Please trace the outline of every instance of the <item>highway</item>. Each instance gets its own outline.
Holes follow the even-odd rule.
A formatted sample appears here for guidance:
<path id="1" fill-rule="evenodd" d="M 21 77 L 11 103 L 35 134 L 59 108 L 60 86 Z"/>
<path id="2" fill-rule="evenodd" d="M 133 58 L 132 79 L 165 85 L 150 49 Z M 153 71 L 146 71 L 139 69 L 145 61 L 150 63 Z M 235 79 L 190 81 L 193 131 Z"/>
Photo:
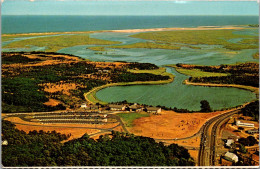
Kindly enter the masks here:
<path id="1" fill-rule="evenodd" d="M 215 166 L 216 158 L 216 141 L 218 137 L 218 131 L 221 125 L 227 121 L 232 115 L 237 113 L 240 109 L 236 109 L 236 110 L 220 115 L 209 120 L 203 125 L 201 133 L 201 140 L 199 153 L 198 158 L 198 166 Z M 211 129 L 211 133 L 210 131 Z"/>

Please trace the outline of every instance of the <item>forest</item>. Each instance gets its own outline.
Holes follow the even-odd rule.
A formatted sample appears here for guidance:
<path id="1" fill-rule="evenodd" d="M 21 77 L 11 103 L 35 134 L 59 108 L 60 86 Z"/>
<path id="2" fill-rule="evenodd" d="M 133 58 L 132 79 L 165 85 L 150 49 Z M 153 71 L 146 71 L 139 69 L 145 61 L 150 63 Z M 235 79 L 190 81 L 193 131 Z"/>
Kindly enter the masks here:
<path id="1" fill-rule="evenodd" d="M 167 146 L 161 142 L 157 143 L 154 139 L 140 136 L 134 136 L 133 134 L 123 133 L 113 131 L 108 135 L 102 135 L 96 140 L 92 139 L 86 134 L 81 137 L 81 138 L 61 143 L 61 141 L 68 139 L 70 135 L 66 135 L 54 132 L 32 131 L 27 134 L 23 131 L 15 129 L 15 125 L 8 121 L 3 120 L 2 123 L 3 127 L 2 128 L 3 140 L 8 140 L 8 145 L 2 146 L 2 161 L 4 166 L 194 166 L 195 164 L 194 160 L 185 148 L 174 144 Z"/>

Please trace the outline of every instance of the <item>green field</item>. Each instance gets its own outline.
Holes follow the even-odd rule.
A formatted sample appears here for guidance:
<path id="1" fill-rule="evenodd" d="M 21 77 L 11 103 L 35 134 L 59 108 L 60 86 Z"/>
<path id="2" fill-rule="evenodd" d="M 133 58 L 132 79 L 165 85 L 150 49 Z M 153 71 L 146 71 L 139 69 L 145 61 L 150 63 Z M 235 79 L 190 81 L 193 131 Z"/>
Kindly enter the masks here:
<path id="1" fill-rule="evenodd" d="M 61 49 L 64 48 L 80 45 L 108 45 L 117 44 L 120 42 L 117 42 L 105 40 L 90 38 L 88 34 L 81 34 L 77 35 L 66 35 L 52 36 L 35 38 L 32 40 L 33 39 L 29 39 L 13 42 L 3 47 L 6 48 L 28 48 L 32 46 L 45 47 L 47 47 L 46 52 L 56 52 Z"/>
<path id="2" fill-rule="evenodd" d="M 173 78 L 174 77 L 173 74 L 166 72 L 166 68 L 162 67 L 158 68 L 160 69 L 146 70 L 140 70 L 128 69 L 129 72 L 134 73 L 151 73 L 156 75 L 169 76 Z"/>
<path id="3" fill-rule="evenodd" d="M 254 39 L 258 39 L 258 36 L 241 35 L 232 33 L 236 30 L 182 30 L 180 31 L 170 31 L 152 32 L 148 32 L 131 35 L 131 37 L 138 38 L 155 41 L 157 43 L 171 43 L 171 45 L 185 44 L 196 45 L 204 44 L 205 45 L 223 45 L 225 48 L 233 50 L 248 49 L 254 49 L 258 48 L 258 41 Z M 231 39 L 236 39 L 234 38 L 244 38 L 246 39 L 238 43 L 233 43 L 227 41 Z"/>
<path id="4" fill-rule="evenodd" d="M 148 117 L 149 115 L 150 114 L 142 113 L 119 113 L 121 114 L 117 114 L 124 122 L 127 128 L 128 127 L 132 127 L 133 125 L 133 121 L 136 119 L 143 117 Z"/>
<path id="5" fill-rule="evenodd" d="M 198 69 L 189 69 L 181 68 L 174 66 L 168 65 L 166 66 L 173 67 L 174 67 L 176 71 L 180 72 L 179 73 L 187 75 L 193 77 L 205 77 L 220 76 L 226 76 L 229 74 L 225 73 L 220 73 L 208 72 L 202 71 Z"/>

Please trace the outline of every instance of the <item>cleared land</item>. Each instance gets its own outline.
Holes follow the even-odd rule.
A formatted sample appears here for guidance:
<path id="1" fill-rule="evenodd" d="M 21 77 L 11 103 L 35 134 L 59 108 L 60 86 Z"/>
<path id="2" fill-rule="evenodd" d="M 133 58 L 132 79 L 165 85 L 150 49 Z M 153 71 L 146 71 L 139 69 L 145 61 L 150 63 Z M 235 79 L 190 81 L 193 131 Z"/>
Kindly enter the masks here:
<path id="1" fill-rule="evenodd" d="M 15 123 L 17 129 L 22 130 L 28 133 L 30 131 L 35 130 L 39 131 L 40 130 L 47 131 L 51 131 L 55 130 L 63 134 L 71 134 L 71 137 L 67 140 L 66 141 L 78 138 L 85 134 L 86 133 L 90 135 L 95 135 L 95 134 L 107 129 L 113 128 L 115 127 L 117 128 L 114 129 L 117 130 L 121 131 L 120 125 L 119 127 L 117 127 L 116 126 L 120 123 L 106 124 L 101 125 L 95 124 L 48 124 L 41 124 L 37 122 L 31 122 L 25 121 L 21 119 L 18 117 L 8 117 L 4 119 Z M 104 131 L 101 133 L 97 135 L 99 135 L 103 134 Z"/>
<path id="2" fill-rule="evenodd" d="M 130 129 L 128 130 L 136 135 L 140 135 L 159 139 L 171 139 L 188 137 L 198 132 L 201 127 L 206 121 L 208 119 L 220 114 L 227 112 L 228 110 L 224 111 L 219 111 L 211 113 L 177 113 L 173 111 L 164 111 L 159 115 L 150 115 L 149 117 L 145 117 L 139 118 L 133 121 L 133 127 L 128 128 Z"/>
<path id="3" fill-rule="evenodd" d="M 3 47 L 6 48 L 28 48 L 32 46 L 45 47 L 46 47 L 45 51 L 48 52 L 55 52 L 63 48 L 65 48 L 80 45 L 106 45 L 117 44 L 121 42 L 116 42 L 105 40 L 90 38 L 88 34 L 80 34 L 78 35 L 62 35 L 56 36 L 40 37 L 32 39 L 28 39 L 19 41 L 13 42 Z"/>

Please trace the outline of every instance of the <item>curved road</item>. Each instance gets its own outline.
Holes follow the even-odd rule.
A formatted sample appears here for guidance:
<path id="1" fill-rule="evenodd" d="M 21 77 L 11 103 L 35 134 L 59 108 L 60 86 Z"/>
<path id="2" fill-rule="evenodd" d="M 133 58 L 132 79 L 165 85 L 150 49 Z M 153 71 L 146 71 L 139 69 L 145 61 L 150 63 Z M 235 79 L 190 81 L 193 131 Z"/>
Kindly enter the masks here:
<path id="1" fill-rule="evenodd" d="M 219 128 L 226 120 L 230 118 L 231 115 L 238 113 L 238 112 L 241 108 L 234 110 L 218 116 L 211 119 L 204 124 L 202 128 L 201 138 L 201 142 L 200 147 L 198 158 L 198 166 L 214 166 L 216 161 L 215 159 L 216 155 L 215 151 L 217 135 L 218 134 L 217 132 Z M 210 129 L 211 129 L 211 133 L 209 134 Z"/>

